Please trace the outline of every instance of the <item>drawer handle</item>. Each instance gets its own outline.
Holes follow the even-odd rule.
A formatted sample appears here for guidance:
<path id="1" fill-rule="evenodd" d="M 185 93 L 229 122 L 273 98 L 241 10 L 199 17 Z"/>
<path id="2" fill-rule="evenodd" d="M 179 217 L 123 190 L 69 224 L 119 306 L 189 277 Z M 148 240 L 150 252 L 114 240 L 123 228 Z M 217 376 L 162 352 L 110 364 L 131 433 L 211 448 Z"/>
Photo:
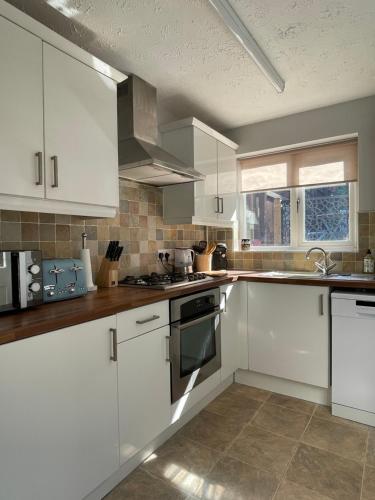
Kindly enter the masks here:
<path id="1" fill-rule="evenodd" d="M 153 316 L 144 320 L 138 320 L 137 319 L 136 324 L 141 325 L 145 324 L 149 322 L 151 322 L 155 320 L 160 319 L 160 316 L 158 315 L 153 315 Z"/>

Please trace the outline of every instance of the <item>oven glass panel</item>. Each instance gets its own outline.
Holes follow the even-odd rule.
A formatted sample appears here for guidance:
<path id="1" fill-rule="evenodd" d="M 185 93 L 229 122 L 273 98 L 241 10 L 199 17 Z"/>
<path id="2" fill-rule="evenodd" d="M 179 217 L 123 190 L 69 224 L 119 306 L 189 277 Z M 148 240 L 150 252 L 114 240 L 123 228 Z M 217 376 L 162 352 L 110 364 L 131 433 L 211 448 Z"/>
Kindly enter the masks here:
<path id="1" fill-rule="evenodd" d="M 200 323 L 187 328 L 181 331 L 180 340 L 180 376 L 183 377 L 192 373 L 206 364 L 216 356 L 216 351 L 215 330 L 218 323 L 218 316 L 201 321 Z"/>

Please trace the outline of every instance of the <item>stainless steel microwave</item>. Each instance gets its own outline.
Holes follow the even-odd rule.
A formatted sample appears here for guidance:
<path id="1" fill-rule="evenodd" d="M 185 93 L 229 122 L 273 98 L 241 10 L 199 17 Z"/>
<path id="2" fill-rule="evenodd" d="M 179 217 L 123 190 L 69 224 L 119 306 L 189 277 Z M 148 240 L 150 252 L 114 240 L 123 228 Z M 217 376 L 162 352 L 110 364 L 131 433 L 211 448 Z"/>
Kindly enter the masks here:
<path id="1" fill-rule="evenodd" d="M 0 312 L 4 312 L 22 309 L 37 305 L 43 302 L 41 259 L 41 252 L 36 250 L 32 251 L 0 251 Z"/>

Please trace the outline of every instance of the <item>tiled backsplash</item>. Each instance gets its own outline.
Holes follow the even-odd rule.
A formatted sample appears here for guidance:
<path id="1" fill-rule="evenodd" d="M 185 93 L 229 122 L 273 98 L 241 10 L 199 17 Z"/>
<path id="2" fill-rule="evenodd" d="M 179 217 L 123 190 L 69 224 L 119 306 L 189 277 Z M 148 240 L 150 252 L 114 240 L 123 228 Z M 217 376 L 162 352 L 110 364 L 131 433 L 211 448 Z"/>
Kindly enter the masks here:
<path id="1" fill-rule="evenodd" d="M 305 259 L 305 252 L 266 252 L 256 251 L 240 252 L 228 251 L 229 267 L 233 269 L 250 270 L 289 270 L 310 271 L 315 270 L 314 259 L 308 260 Z M 359 251 L 355 253 L 342 252 L 336 252 L 331 254 L 332 259 L 337 263 L 335 271 L 342 272 L 363 272 L 363 258 L 369 248 L 375 250 L 375 212 L 361 213 L 358 215 L 359 245 Z M 208 238 L 215 241 L 226 242 L 229 249 L 232 248 L 232 231 L 228 230 L 209 228 L 208 233 Z M 319 242 L 315 243 L 319 246 Z"/>
<path id="2" fill-rule="evenodd" d="M 114 219 L 96 219 L 74 216 L 12 211 L 0 211 L 0 249 L 41 249 L 44 258 L 57 257 L 78 257 L 81 246 L 81 234 L 85 231 L 88 235 L 87 246 L 91 250 L 93 269 L 95 274 L 110 240 L 119 240 L 124 247 L 124 252 L 120 262 L 120 275 L 149 273 L 153 271 L 163 272 L 164 270 L 157 262 L 155 254 L 158 249 L 170 249 L 179 246 L 190 246 L 206 238 L 206 227 L 190 225 L 164 225 L 162 215 L 162 191 L 158 188 L 120 180 L 120 210 Z M 304 252 L 236 252 L 228 250 L 229 268 L 248 270 L 258 269 L 267 270 L 314 270 L 313 259 L 306 261 Z M 363 267 L 363 258 L 368 248 L 375 249 L 375 212 L 358 214 L 359 240 L 359 251 L 355 253 L 335 253 L 331 255 L 337 263 L 336 270 L 346 272 L 361 272 Z M 229 250 L 233 247 L 233 230 L 218 228 L 208 228 L 208 240 L 227 243 Z"/>
<path id="3" fill-rule="evenodd" d="M 109 240 L 119 240 L 124 247 L 124 252 L 120 262 L 120 276 L 127 274 L 142 274 L 154 271 L 164 272 L 155 256 L 156 249 L 168 249 L 180 246 L 189 246 L 205 238 L 205 226 L 183 225 L 164 225 L 162 217 L 162 191 L 158 188 L 120 180 L 120 210 L 114 219 L 96 219 L 73 216 L 11 211 L 0 211 L 0 249 L 41 249 L 44 258 L 59 257 L 78 257 L 81 246 L 81 235 L 83 231 L 88 234 L 87 247 L 91 250 L 93 270 L 97 270 L 108 244 Z"/>

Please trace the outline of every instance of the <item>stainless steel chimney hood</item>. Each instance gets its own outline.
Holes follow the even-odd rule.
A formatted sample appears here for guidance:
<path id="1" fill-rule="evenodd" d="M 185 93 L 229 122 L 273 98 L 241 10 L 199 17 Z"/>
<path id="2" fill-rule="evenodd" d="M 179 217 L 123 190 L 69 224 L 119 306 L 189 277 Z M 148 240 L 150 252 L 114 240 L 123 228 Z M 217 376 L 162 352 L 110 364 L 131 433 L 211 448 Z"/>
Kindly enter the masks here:
<path id="1" fill-rule="evenodd" d="M 203 180 L 205 176 L 201 174 L 193 168 L 185 164 L 161 148 L 157 145 L 158 135 L 156 99 L 156 88 L 133 74 L 128 79 L 118 85 L 117 95 L 118 123 L 119 177 L 147 184 L 155 185 L 160 187 L 175 184 Z"/>

